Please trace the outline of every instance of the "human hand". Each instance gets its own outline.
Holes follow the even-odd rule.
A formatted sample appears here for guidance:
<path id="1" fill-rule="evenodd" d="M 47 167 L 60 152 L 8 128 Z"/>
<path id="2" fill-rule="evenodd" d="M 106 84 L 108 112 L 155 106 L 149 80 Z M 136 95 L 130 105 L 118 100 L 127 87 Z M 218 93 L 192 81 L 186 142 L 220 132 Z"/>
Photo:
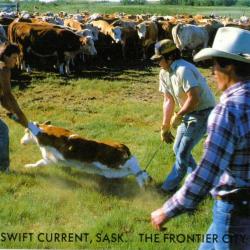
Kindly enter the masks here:
<path id="1" fill-rule="evenodd" d="M 23 113 L 21 111 L 19 114 L 10 112 L 7 112 L 6 114 L 9 118 L 25 127 L 29 126 L 28 125 L 28 123 L 27 119 Z"/>
<path id="2" fill-rule="evenodd" d="M 171 133 L 168 127 L 167 127 L 163 125 L 162 124 L 161 131 L 161 140 L 167 142 L 165 143 L 170 144 L 174 141 L 174 137 Z"/>
<path id="3" fill-rule="evenodd" d="M 151 213 L 151 223 L 154 228 L 160 231 L 164 230 L 166 229 L 162 226 L 169 220 L 167 216 L 164 212 L 162 208 L 160 208 L 156 210 Z"/>
<path id="4" fill-rule="evenodd" d="M 177 115 L 179 114 L 175 112 L 171 119 L 170 124 L 170 125 L 172 128 L 176 128 L 181 124 L 183 117 L 181 115 Z"/>
<path id="5" fill-rule="evenodd" d="M 7 115 L 7 116 L 14 121 L 18 122 L 19 120 L 19 118 L 16 114 L 9 112 L 5 114 Z"/>

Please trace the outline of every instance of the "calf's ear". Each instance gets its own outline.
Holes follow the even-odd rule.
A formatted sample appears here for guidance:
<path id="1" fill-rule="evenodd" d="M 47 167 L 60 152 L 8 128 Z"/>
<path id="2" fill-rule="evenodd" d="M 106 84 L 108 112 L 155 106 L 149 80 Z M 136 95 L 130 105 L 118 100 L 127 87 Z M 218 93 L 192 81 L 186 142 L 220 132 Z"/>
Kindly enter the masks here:
<path id="1" fill-rule="evenodd" d="M 43 121 L 42 125 L 50 125 L 51 123 L 52 122 L 48 120 L 44 122 Z"/>

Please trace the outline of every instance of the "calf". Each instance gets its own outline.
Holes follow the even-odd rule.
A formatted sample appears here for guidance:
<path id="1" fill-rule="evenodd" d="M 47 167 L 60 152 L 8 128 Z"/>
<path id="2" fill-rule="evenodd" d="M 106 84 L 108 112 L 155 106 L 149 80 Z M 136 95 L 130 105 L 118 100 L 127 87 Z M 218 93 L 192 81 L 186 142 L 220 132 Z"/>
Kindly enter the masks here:
<path id="1" fill-rule="evenodd" d="M 149 50 L 150 46 L 154 45 L 158 40 L 158 27 L 156 23 L 151 21 L 144 21 L 136 26 L 137 32 L 142 44 L 143 52 L 143 59 L 145 59 L 149 57 Z"/>
<path id="2" fill-rule="evenodd" d="M 33 142 L 39 146 L 42 154 L 42 159 L 33 164 L 26 164 L 25 167 L 30 168 L 38 167 L 53 164 L 62 164 L 66 166 L 73 166 L 88 173 L 96 174 L 104 176 L 107 178 L 121 178 L 130 175 L 134 175 L 140 187 L 143 187 L 150 179 L 149 175 L 144 171 L 141 170 L 135 157 L 131 155 L 128 147 L 123 144 L 114 142 L 100 142 L 86 139 L 66 129 L 46 124 L 40 124 L 35 127 L 36 132 L 26 129 L 24 135 L 21 140 L 21 144 L 25 145 Z M 40 133 L 36 131 L 40 129 Z"/>

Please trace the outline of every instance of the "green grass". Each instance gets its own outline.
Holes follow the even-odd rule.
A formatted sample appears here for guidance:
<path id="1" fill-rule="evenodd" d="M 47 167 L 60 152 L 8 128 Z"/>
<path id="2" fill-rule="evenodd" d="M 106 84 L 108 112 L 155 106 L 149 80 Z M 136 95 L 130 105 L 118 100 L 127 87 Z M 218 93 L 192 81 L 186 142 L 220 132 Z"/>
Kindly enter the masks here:
<path id="1" fill-rule="evenodd" d="M 0 117 L 6 121 L 10 129 L 11 175 L 0 174 L 0 248 L 93 249 L 156 249 L 191 250 L 196 249 L 199 243 L 179 243 L 163 241 L 164 233 L 175 234 L 200 234 L 205 233 L 211 221 L 211 211 L 212 201 L 208 198 L 200 205 L 195 215 L 185 214 L 170 221 L 167 225 L 167 231 L 159 234 L 151 226 L 149 221 L 151 212 L 162 205 L 166 198 L 159 195 L 154 188 L 149 188 L 145 191 L 138 188 L 134 178 L 130 177 L 122 180 L 106 180 L 101 177 L 86 174 L 78 170 L 56 166 L 37 169 L 24 169 L 24 164 L 33 163 L 42 158 L 36 145 L 21 146 L 19 142 L 24 130 L 16 123 L 7 119 L 4 110 L 0 108 Z M 160 144 L 160 128 L 162 116 L 162 97 L 158 90 L 158 67 L 147 70 L 132 69 L 128 70 L 104 69 L 83 70 L 81 75 L 64 78 L 55 73 L 38 72 L 34 71 L 31 75 L 23 73 L 13 78 L 13 91 L 17 98 L 20 105 L 30 120 L 42 122 L 51 119 L 52 124 L 70 129 L 90 139 L 119 141 L 128 145 L 134 155 L 138 158 L 140 165 L 144 168 Z M 46 5 L 36 4 L 39 11 L 58 11 L 63 10 L 74 13 L 77 9 L 106 13 L 121 11 L 129 13 L 153 13 L 164 14 L 185 13 L 184 9 L 178 9 L 174 6 L 153 6 L 85 5 L 73 2 L 67 4 L 63 3 Z M 161 183 L 174 162 L 174 158 L 171 145 L 165 146 L 159 150 L 147 170 L 156 183 Z M 49 238 L 51 233 L 89 233 L 88 242 L 81 241 L 71 242 L 42 242 L 37 239 L 39 233 L 47 233 Z M 103 238 L 104 242 L 98 242 L 97 233 L 107 234 L 111 237 L 111 233 L 124 234 L 123 239 L 127 242 L 108 242 L 107 238 Z M 3 233 L 28 233 L 33 234 L 32 240 L 21 238 L 15 241 L 4 240 Z M 140 234 L 152 234 L 161 242 L 140 241 Z M 209 13 L 211 8 L 189 8 L 185 11 L 192 13 Z M 194 155 L 197 160 L 201 159 L 203 139 L 195 148 Z M 216 92 L 212 80 L 210 70 L 201 69 L 202 73 L 208 78 L 211 88 Z M 33 3 L 22 3 L 20 8 L 33 10 Z M 235 13 L 240 14 L 240 8 L 235 8 Z M 230 8 L 217 8 L 222 11 Z"/>
<path id="2" fill-rule="evenodd" d="M 40 159 L 41 155 L 36 145 L 20 146 L 19 141 L 23 134 L 23 129 L 17 124 L 4 117 L 4 112 L 1 108 L 1 114 L 9 125 L 11 141 L 10 145 L 12 174 L 8 175 L 0 174 L 0 192 L 1 196 L 0 205 L 0 233 L 33 233 L 32 241 L 0 241 L 0 248 L 34 248 L 123 249 L 183 249 L 188 250 L 196 249 L 199 243 L 177 243 L 163 242 L 164 232 L 158 235 L 160 243 L 140 241 L 140 234 L 158 234 L 151 226 L 149 220 L 152 211 L 162 205 L 165 199 L 156 192 L 154 188 L 150 188 L 144 191 L 138 188 L 134 178 L 130 177 L 122 180 L 106 180 L 101 177 L 86 174 L 74 169 L 64 168 L 60 166 L 46 167 L 38 169 L 26 169 L 22 166 L 27 163 L 33 163 Z M 53 124 L 70 129 L 88 138 L 100 140 L 111 140 L 123 142 L 129 146 L 132 152 L 138 159 L 143 169 L 160 143 L 159 128 L 161 123 L 162 107 L 162 97 L 158 90 L 158 69 L 153 67 L 151 71 L 133 69 L 120 71 L 106 70 L 95 70 L 90 75 L 88 71 L 83 71 L 81 77 L 73 77 L 66 79 L 55 73 L 34 72 L 30 75 L 23 73 L 18 76 L 20 87 L 28 80 L 28 86 L 21 91 L 16 84 L 13 90 L 22 108 L 30 119 L 41 122 L 47 120 L 51 120 Z M 167 223 L 168 234 L 204 234 L 211 220 L 211 201 L 208 199 L 200 205 L 195 215 L 185 214 Z M 172 145 L 164 146 L 158 152 L 148 168 L 149 173 L 156 183 L 161 183 L 174 162 Z M 37 238 L 39 233 L 45 233 L 49 234 L 56 233 L 89 233 L 89 242 L 39 242 Z M 97 233 L 107 234 L 118 233 L 123 234 L 123 239 L 127 242 L 108 242 L 106 237 L 103 242 L 98 242 Z M 194 154 L 197 160 L 202 156 L 202 142 L 194 149 Z M 205 75 L 211 77 L 209 70 L 202 70 Z"/>
<path id="3" fill-rule="evenodd" d="M 190 14 L 198 14 L 209 15 L 212 13 L 222 16 L 229 16 L 234 18 L 238 18 L 244 14 L 249 17 L 250 13 L 250 7 L 242 6 L 235 6 L 231 7 L 221 6 L 199 6 L 165 5 L 157 4 L 135 5 L 122 5 L 118 3 L 97 3 L 82 1 L 76 1 L 59 1 L 56 3 L 50 3 L 46 4 L 32 1 L 30 2 L 21 2 L 20 8 L 23 10 L 43 12 L 50 11 L 54 12 L 65 11 L 69 13 L 73 13 L 85 11 L 89 11 L 91 13 L 96 13 L 96 12 L 108 14 L 118 12 L 124 12 L 130 14 L 148 14 L 146 13 L 161 15 Z"/>

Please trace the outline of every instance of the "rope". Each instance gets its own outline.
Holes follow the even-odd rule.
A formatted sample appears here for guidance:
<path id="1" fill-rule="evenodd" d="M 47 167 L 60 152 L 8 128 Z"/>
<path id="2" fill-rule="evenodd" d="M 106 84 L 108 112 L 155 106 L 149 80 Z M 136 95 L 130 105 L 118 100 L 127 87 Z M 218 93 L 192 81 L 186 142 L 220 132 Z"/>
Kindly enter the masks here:
<path id="1" fill-rule="evenodd" d="M 146 170 L 156 155 L 160 149 L 163 143 L 163 142 L 162 140 L 158 148 L 155 150 L 150 159 L 146 165 L 146 166 L 143 171 L 147 171 Z"/>
<path id="2" fill-rule="evenodd" d="M 163 143 L 163 142 L 162 140 L 158 148 L 156 149 L 152 155 L 152 156 L 146 165 L 146 166 L 143 171 L 147 171 L 146 170 L 149 166 L 152 161 L 160 149 Z M 196 121 L 196 119 L 189 119 L 187 120 L 183 119 L 182 122 L 185 122 L 183 123 L 188 122 Z"/>

